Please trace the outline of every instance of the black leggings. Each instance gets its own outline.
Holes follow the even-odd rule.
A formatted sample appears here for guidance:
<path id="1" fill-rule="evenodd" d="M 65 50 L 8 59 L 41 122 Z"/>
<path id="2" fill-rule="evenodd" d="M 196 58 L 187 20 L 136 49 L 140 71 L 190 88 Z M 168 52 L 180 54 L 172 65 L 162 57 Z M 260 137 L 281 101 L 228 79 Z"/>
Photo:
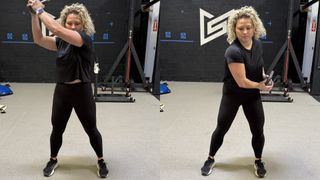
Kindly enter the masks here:
<path id="1" fill-rule="evenodd" d="M 252 135 L 252 146 L 254 150 L 255 156 L 257 158 L 261 158 L 265 140 L 263 131 L 264 121 L 265 121 L 263 108 L 260 94 L 259 92 L 251 94 L 245 94 L 243 93 L 239 94 L 232 92 L 224 86 L 223 89 L 223 95 L 221 101 L 218 117 L 217 127 L 216 128 L 212 135 L 209 155 L 214 157 L 216 153 L 221 146 L 225 135 L 229 129 L 236 115 L 241 104 L 246 117 L 248 121 Z"/>
<path id="2" fill-rule="evenodd" d="M 51 157 L 56 157 L 62 144 L 62 137 L 73 108 L 79 119 L 85 131 L 89 135 L 90 143 L 98 157 L 103 157 L 103 153 L 102 138 L 100 133 L 97 128 L 96 123 L 96 105 L 93 97 L 91 83 L 87 83 L 67 84 L 60 83 L 56 85 L 53 98 L 52 115 L 51 119 L 52 125 L 52 131 L 50 139 Z"/>

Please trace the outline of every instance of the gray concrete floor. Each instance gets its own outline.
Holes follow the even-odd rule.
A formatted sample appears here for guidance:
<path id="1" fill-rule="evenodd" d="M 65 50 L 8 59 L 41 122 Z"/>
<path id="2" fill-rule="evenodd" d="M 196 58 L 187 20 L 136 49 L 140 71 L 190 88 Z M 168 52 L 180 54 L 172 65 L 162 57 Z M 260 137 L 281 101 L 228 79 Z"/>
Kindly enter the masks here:
<path id="1" fill-rule="evenodd" d="M 161 103 L 165 104 L 164 112 L 160 114 L 161 125 L 160 128 L 160 137 L 161 145 L 160 158 L 161 180 L 175 180 L 179 179 L 188 180 L 202 180 L 206 179 L 225 180 L 244 180 L 257 179 L 253 172 L 253 167 L 254 155 L 251 146 L 251 136 L 248 124 L 241 109 L 240 109 L 232 126 L 225 137 L 224 142 L 216 156 L 216 167 L 211 175 L 207 177 L 201 176 L 200 169 L 208 154 L 211 135 L 216 125 L 216 121 L 221 95 L 222 83 L 167 82 L 172 93 L 161 96 Z M 266 120 L 265 127 L 265 135 L 266 141 L 263 155 L 268 173 L 265 179 L 278 180 L 299 180 L 303 179 L 314 180 L 320 179 L 320 170 L 318 152 L 320 152 L 320 104 L 307 93 L 295 93 L 293 92 L 289 95 L 295 100 L 291 103 L 264 102 L 264 108 Z"/>
<path id="2" fill-rule="evenodd" d="M 208 177 L 201 176 L 200 169 L 207 156 L 211 134 L 216 125 L 216 121 L 221 95 L 222 83 L 214 83 L 168 82 L 172 93 L 161 96 L 161 103 L 165 103 L 164 112 L 159 113 L 159 101 L 148 93 L 133 93 L 136 103 L 97 103 L 97 111 L 98 127 L 103 137 L 105 158 L 109 164 L 110 174 L 107 179 L 118 180 L 202 180 L 206 179 L 227 180 L 245 180 L 256 179 L 253 173 L 253 152 L 250 141 L 251 137 L 248 125 L 241 108 L 216 157 L 217 164 L 214 172 Z M 20 83 L 12 83 L 13 95 L 0 98 L 0 103 L 8 106 L 6 114 L 0 114 L 0 179 L 11 180 L 29 180 L 48 179 L 42 176 L 42 169 L 48 159 L 49 153 L 50 120 L 52 97 L 54 84 Z M 315 100 L 307 93 L 293 93 L 289 95 L 294 99 L 293 103 L 264 103 L 264 107 L 266 119 L 265 128 L 266 143 L 263 155 L 268 173 L 265 179 L 280 180 L 290 180 L 301 179 L 316 180 L 320 178 L 320 171 L 318 153 L 320 149 L 320 103 Z M 87 137 L 75 114 L 73 112 L 64 136 L 64 142 L 59 154 L 59 167 L 54 175 L 49 179 L 69 180 L 78 180 L 99 179 L 96 174 L 96 159 Z"/>
<path id="3" fill-rule="evenodd" d="M 97 121 L 98 127 L 103 137 L 105 159 L 108 163 L 110 171 L 108 179 L 121 180 L 159 179 L 160 174 L 159 155 L 159 101 L 148 93 L 133 93 L 132 96 L 136 99 L 136 103 L 97 103 Z M 51 128 L 50 120 L 51 112 L 52 95 L 54 88 L 54 84 L 19 83 L 11 83 L 11 88 L 14 92 L 14 95 L 1 97 L 0 104 L 7 104 L 7 114 L 0 114 L 0 180 L 29 180 L 48 179 L 42 176 L 42 170 L 49 158 L 49 139 Z M 50 179 L 69 180 L 85 180 L 98 179 L 96 171 L 96 159 L 95 154 L 90 145 L 88 138 L 74 112 L 73 111 L 65 132 L 63 145 L 59 153 L 59 166 L 55 173 Z"/>

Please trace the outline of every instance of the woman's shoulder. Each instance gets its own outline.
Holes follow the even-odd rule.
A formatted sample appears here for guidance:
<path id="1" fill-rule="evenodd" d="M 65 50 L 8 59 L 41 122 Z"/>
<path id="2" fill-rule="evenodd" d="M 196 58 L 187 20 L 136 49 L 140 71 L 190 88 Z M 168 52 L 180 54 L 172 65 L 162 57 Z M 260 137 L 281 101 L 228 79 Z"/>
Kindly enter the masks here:
<path id="1" fill-rule="evenodd" d="M 90 35 L 89 35 L 84 31 L 80 31 L 78 32 L 83 39 L 88 39 L 92 40 Z"/>
<path id="2" fill-rule="evenodd" d="M 255 44 L 258 46 L 262 46 L 262 41 L 259 39 L 253 38 L 254 45 Z"/>
<path id="3" fill-rule="evenodd" d="M 243 53 L 241 47 L 234 42 L 235 43 L 233 43 L 226 49 L 225 53 L 225 57 L 228 63 L 233 62 L 242 62 L 243 57 Z"/>
<path id="4" fill-rule="evenodd" d="M 259 39 L 255 39 L 254 37 L 254 39 L 253 42 L 254 40 L 253 45 L 253 49 L 255 49 L 261 52 L 264 50 L 262 50 L 263 48 L 262 41 Z"/>
<path id="5" fill-rule="evenodd" d="M 226 50 L 226 53 L 231 53 L 240 52 L 241 51 L 241 47 L 235 42 L 234 42 L 228 46 Z"/>
<path id="6" fill-rule="evenodd" d="M 90 47 L 91 47 L 93 42 L 92 37 L 87 34 L 86 32 L 82 31 L 79 32 L 79 33 L 81 37 L 84 42 L 84 44 L 85 44 Z"/>

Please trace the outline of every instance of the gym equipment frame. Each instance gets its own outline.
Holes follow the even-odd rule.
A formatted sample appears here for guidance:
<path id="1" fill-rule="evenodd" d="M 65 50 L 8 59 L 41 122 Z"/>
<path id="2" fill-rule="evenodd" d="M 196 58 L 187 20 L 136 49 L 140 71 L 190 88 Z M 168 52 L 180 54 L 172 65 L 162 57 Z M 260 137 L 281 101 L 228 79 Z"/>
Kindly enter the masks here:
<path id="1" fill-rule="evenodd" d="M 292 84 L 289 85 L 288 74 L 289 63 L 290 55 L 291 55 L 296 71 L 297 71 L 300 82 L 300 84 L 303 89 L 307 88 L 305 82 L 303 78 L 302 72 L 300 67 L 293 47 L 292 46 L 291 40 L 292 26 L 293 14 L 294 16 L 293 10 L 294 0 L 289 0 L 288 14 L 287 31 L 287 39 L 274 59 L 267 72 L 268 75 L 275 67 L 279 61 L 284 52 L 285 54 L 284 62 L 283 75 L 283 79 L 282 79 L 284 87 L 283 90 L 283 94 L 272 94 L 271 92 L 267 94 L 262 94 L 262 100 L 266 102 L 293 102 L 293 99 L 289 96 L 288 91 L 289 93 L 289 89 Z M 300 7 L 300 11 L 303 11 L 314 3 L 313 1 L 312 1 Z"/>
<path id="2" fill-rule="evenodd" d="M 135 4 L 135 0 L 130 0 L 129 24 L 128 29 L 128 39 L 109 71 L 104 81 L 106 84 L 111 79 L 111 94 L 98 94 L 98 89 L 97 91 L 98 86 L 97 77 L 95 79 L 95 86 L 94 95 L 96 102 L 135 102 L 135 99 L 131 95 L 131 89 L 136 85 L 130 81 L 131 60 L 131 56 L 133 56 L 134 61 L 137 67 L 140 77 L 142 81 L 142 85 L 145 90 L 148 91 L 150 90 L 150 86 L 147 82 L 138 56 L 133 42 L 134 19 L 137 14 L 137 12 L 135 16 L 134 10 Z M 125 76 L 123 86 L 125 90 L 125 94 L 114 94 L 114 87 L 119 86 L 114 81 L 112 76 L 125 54 L 127 55 L 126 59 Z M 156 2 L 153 1 L 148 4 L 142 7 L 141 12 L 145 11 L 148 8 Z"/>

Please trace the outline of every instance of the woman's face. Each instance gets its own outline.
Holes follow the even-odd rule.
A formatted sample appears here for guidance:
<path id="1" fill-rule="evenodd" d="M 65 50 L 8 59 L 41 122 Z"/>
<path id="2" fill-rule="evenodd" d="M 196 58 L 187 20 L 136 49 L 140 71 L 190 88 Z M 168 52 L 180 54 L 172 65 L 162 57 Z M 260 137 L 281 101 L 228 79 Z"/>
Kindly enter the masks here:
<path id="1" fill-rule="evenodd" d="M 235 31 L 236 35 L 240 42 L 242 42 L 246 43 L 251 41 L 254 35 L 254 29 L 252 21 L 250 18 L 241 18 L 239 19 L 238 19 L 235 27 Z"/>
<path id="2" fill-rule="evenodd" d="M 68 15 L 66 19 L 65 27 L 68 29 L 77 31 L 79 32 L 83 30 L 83 25 L 81 19 L 79 15 L 73 14 L 72 13 Z"/>

